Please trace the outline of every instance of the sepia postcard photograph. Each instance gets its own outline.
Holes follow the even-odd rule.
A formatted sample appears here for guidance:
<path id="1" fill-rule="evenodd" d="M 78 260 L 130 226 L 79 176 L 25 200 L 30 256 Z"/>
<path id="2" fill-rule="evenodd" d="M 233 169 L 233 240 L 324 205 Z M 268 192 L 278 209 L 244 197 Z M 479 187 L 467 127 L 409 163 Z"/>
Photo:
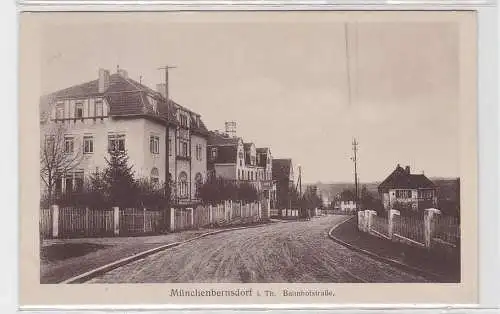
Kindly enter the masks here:
<path id="1" fill-rule="evenodd" d="M 20 20 L 20 127 L 21 181 L 20 238 L 21 303 L 28 305 L 73 304 L 141 304 L 398 303 L 475 303 L 477 299 L 477 223 L 476 20 L 474 12 L 234 12 L 22 13 Z"/>

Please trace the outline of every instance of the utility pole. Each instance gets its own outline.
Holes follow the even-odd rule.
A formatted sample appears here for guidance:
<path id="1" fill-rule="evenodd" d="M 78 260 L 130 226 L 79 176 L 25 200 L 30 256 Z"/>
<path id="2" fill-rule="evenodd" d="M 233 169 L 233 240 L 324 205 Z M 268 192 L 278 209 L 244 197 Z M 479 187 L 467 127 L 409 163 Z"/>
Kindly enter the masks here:
<path id="1" fill-rule="evenodd" d="M 167 119 L 165 139 L 165 182 L 166 188 L 165 192 L 170 194 L 169 199 L 172 197 L 172 184 L 174 180 L 172 180 L 172 174 L 170 173 L 169 160 L 170 151 L 169 142 L 170 134 L 169 130 L 168 119 Z M 159 66 L 158 70 L 165 70 L 165 96 L 167 107 L 167 116 L 171 115 L 170 114 L 169 87 L 169 69 L 177 68 L 174 66 L 168 66 L 160 67 Z M 174 144 L 177 141 L 174 136 Z M 176 170 L 174 173 L 174 179 L 176 176 Z M 168 226 L 170 223 L 168 221 Z M 163 220 L 166 221 L 166 218 Z M 142 76 L 141 79 L 142 82 Z"/>
<path id="2" fill-rule="evenodd" d="M 357 165 L 357 155 L 358 147 L 359 143 L 356 140 L 356 138 L 354 138 L 352 143 L 353 151 L 353 157 L 351 157 L 351 159 L 354 163 L 354 174 L 355 190 L 355 194 L 356 210 L 358 210 L 359 203 L 358 184 Z"/>
<path id="3" fill-rule="evenodd" d="M 299 168 L 299 176 L 298 180 L 299 190 L 299 195 L 303 196 L 302 195 L 302 190 L 301 175 L 302 171 L 300 170 L 302 169 L 300 165 L 299 164 L 298 170 Z"/>

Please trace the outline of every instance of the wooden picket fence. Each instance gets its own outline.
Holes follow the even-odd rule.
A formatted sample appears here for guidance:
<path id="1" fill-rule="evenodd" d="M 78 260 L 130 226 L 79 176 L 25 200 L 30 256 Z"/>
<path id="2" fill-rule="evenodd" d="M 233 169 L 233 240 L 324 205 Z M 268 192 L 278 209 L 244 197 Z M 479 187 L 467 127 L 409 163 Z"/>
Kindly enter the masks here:
<path id="1" fill-rule="evenodd" d="M 388 219 L 385 217 L 376 216 L 372 216 L 372 229 L 377 232 L 381 235 L 387 237 L 389 236 L 388 227 Z"/>
<path id="2" fill-rule="evenodd" d="M 434 238 L 436 238 L 452 245 L 459 245 L 460 239 L 460 225 L 458 217 L 448 216 L 437 216 L 434 226 Z"/>
<path id="3" fill-rule="evenodd" d="M 400 215 L 394 217 L 394 233 L 400 236 L 414 241 L 425 245 L 425 226 L 424 221 L 422 218 L 411 216 L 398 216 Z"/>
<path id="4" fill-rule="evenodd" d="M 185 207 L 160 210 L 149 210 L 138 208 L 122 208 L 117 211 L 118 219 L 116 228 L 120 236 L 148 234 L 155 234 L 167 231 L 177 231 L 205 227 L 215 225 L 227 225 L 259 221 L 260 220 L 258 203 L 242 204 L 238 202 L 225 202 L 227 203 L 210 206 L 197 205 L 189 208 Z M 57 222 L 54 221 L 52 209 L 40 209 L 40 234 L 42 238 L 54 237 L 53 230 L 57 225 L 57 237 L 67 237 L 115 236 L 115 211 L 111 209 L 97 209 L 65 207 L 57 209 L 58 215 Z"/>

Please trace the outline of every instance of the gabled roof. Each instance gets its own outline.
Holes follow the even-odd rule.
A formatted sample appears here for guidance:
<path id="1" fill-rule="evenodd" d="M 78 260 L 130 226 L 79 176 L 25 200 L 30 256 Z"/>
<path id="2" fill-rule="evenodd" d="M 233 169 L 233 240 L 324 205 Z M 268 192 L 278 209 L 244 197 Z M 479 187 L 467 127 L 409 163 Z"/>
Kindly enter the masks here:
<path id="1" fill-rule="evenodd" d="M 231 137 L 225 134 L 220 133 L 212 131 L 208 131 L 208 140 L 207 145 L 212 146 L 237 146 L 238 144 L 241 140 L 241 138 L 237 137 Z"/>
<path id="2" fill-rule="evenodd" d="M 405 170 L 398 164 L 396 168 L 378 187 L 379 191 L 398 188 L 403 189 L 433 188 L 437 186 L 430 180 L 423 174 L 411 174 L 408 166 Z"/>
<path id="3" fill-rule="evenodd" d="M 290 171 L 292 167 L 292 160 L 290 159 L 273 159 L 272 164 L 272 174 L 273 180 L 290 180 Z"/>
<path id="4" fill-rule="evenodd" d="M 110 107 L 109 115 L 117 117 L 139 115 L 154 118 L 161 121 L 176 124 L 177 122 L 175 107 L 179 107 L 193 115 L 193 112 L 171 100 L 169 105 L 164 97 L 158 92 L 128 77 L 115 73 L 109 76 L 109 87 L 102 93 L 99 92 L 99 83 L 98 79 L 69 87 L 41 97 L 40 111 L 48 111 L 47 100 L 53 101 L 58 99 L 73 98 L 82 98 L 94 96 L 100 96 L 106 99 Z M 208 135 L 208 130 L 200 117 L 199 125 L 192 124 L 193 131 L 203 135 Z M 150 97 L 156 101 L 157 105 L 157 112 L 154 111 L 153 104 L 149 101 Z"/>
<path id="5" fill-rule="evenodd" d="M 342 201 L 356 201 L 355 192 L 354 192 L 351 190 L 344 190 L 340 193 L 339 198 Z"/>

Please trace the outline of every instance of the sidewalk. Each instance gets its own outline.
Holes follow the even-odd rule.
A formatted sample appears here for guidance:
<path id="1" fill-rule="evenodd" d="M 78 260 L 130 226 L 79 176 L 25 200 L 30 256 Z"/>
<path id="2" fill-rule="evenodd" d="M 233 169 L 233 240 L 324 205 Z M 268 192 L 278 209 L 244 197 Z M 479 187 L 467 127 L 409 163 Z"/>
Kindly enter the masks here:
<path id="1" fill-rule="evenodd" d="M 148 236 L 126 237 L 88 238 L 60 239 L 53 239 L 43 240 L 40 256 L 40 283 L 58 283 L 73 277 L 118 260 L 127 257 L 164 245 L 188 240 L 208 232 L 227 229 L 225 228 L 205 228 L 194 230 L 188 230 L 160 235 Z M 255 226 L 263 224 L 252 224 Z"/>
<path id="2" fill-rule="evenodd" d="M 394 242 L 365 233 L 358 230 L 356 219 L 354 218 L 335 228 L 331 234 L 335 238 L 347 243 L 354 247 L 368 251 L 381 257 L 393 260 L 411 267 L 417 268 L 430 273 L 437 274 L 441 278 L 440 282 L 460 282 L 460 255 L 453 258 L 446 258 L 433 251 L 429 251 L 425 249 Z"/>

